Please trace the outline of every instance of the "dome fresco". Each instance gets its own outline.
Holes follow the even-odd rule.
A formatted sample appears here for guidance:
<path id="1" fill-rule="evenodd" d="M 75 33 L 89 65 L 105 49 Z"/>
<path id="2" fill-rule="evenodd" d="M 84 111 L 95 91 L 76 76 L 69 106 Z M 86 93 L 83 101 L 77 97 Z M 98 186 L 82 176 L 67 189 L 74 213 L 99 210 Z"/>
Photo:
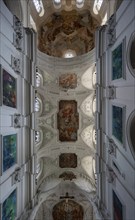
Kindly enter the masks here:
<path id="1" fill-rule="evenodd" d="M 42 52 L 49 55 L 49 56 L 62 57 L 64 56 L 65 52 L 69 50 L 74 51 L 76 55 L 80 55 L 84 54 L 88 52 L 94 48 L 94 40 L 95 42 L 94 34 L 96 29 L 99 25 L 98 21 L 94 18 L 93 18 L 88 10 L 82 11 L 81 13 L 75 10 L 73 10 L 69 12 L 62 10 L 61 12 L 53 13 L 40 27 L 38 34 L 38 49 Z"/>

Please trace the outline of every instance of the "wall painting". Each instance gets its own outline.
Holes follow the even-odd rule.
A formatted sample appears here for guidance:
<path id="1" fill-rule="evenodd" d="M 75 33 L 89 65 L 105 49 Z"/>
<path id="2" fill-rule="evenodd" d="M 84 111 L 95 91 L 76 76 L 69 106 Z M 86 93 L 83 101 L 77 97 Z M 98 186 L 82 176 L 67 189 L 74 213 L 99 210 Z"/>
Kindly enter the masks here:
<path id="1" fill-rule="evenodd" d="M 113 220 L 123 220 L 123 207 L 121 202 L 114 191 L 113 192 Z"/>
<path id="2" fill-rule="evenodd" d="M 2 220 L 15 220 L 17 213 L 17 192 L 15 189 L 9 196 L 2 204 Z"/>
<path id="3" fill-rule="evenodd" d="M 112 106 L 112 133 L 116 139 L 122 143 L 123 143 L 123 108 L 116 106 Z"/>
<path id="4" fill-rule="evenodd" d="M 17 83 L 16 79 L 5 70 L 3 68 L 3 105 L 5 105 L 9 107 L 16 108 L 17 106 L 17 93 L 16 89 L 17 87 Z"/>
<path id="5" fill-rule="evenodd" d="M 112 51 L 112 80 L 114 80 L 119 79 L 123 77 L 123 43 L 122 43 Z"/>
<path id="6" fill-rule="evenodd" d="M 9 135 L 3 136 L 3 172 L 4 172 L 15 164 L 16 164 L 17 160 L 17 134 L 13 134 Z"/>

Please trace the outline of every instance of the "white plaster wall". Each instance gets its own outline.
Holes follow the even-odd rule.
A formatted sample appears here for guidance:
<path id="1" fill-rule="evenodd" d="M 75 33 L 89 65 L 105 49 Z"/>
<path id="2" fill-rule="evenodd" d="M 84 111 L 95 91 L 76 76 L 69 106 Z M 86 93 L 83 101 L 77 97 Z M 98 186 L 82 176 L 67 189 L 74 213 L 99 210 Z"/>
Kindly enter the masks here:
<path id="1" fill-rule="evenodd" d="M 25 214 L 32 204 L 34 200 L 35 189 L 32 185 L 30 189 L 30 182 L 34 180 L 34 174 L 30 175 L 32 167 L 33 161 L 33 145 L 34 143 L 32 138 L 34 138 L 32 135 L 30 139 L 32 132 L 30 120 L 31 116 L 31 112 L 33 112 L 34 104 L 30 97 L 34 90 L 33 84 L 33 80 L 34 68 L 35 64 L 34 55 L 35 52 L 33 48 L 32 57 L 28 57 L 24 49 L 24 54 L 16 49 L 13 44 L 13 37 L 14 33 L 13 24 L 13 16 L 11 12 L 6 7 L 2 0 L 0 2 L 0 19 L 1 23 L 0 34 L 0 62 L 1 66 L 11 74 L 17 81 L 17 108 L 11 108 L 4 105 L 0 106 L 0 135 L 7 135 L 17 133 L 17 163 L 5 172 L 1 172 L 0 181 L 0 203 L 1 205 L 14 189 L 17 189 L 17 219 L 21 219 L 21 215 Z M 17 74 L 11 67 L 11 56 L 13 56 L 20 59 L 20 65 L 21 73 Z M 21 124 L 20 128 L 14 128 L 13 123 L 12 116 L 16 113 L 21 115 Z M 20 181 L 14 182 L 14 176 L 16 168 L 20 168 Z M 0 160 L 0 170 L 2 167 L 2 160 Z M 0 156 L 2 153 L 2 147 L 0 150 Z M 28 38 L 24 38 L 25 42 Z M 28 44 L 23 44 L 26 45 L 28 48 Z M 27 48 L 23 48 L 27 50 L 28 52 Z M 25 36 L 25 29 L 24 34 Z"/>
<path id="2" fill-rule="evenodd" d="M 101 207 L 101 212 L 105 214 L 105 209 L 107 214 L 111 217 L 107 219 L 113 219 L 112 194 L 112 189 L 116 192 L 123 205 L 123 209 L 124 219 L 135 219 L 135 189 L 135 158 L 133 158 L 127 138 L 126 129 L 128 118 L 131 113 L 135 108 L 135 79 L 131 73 L 128 67 L 127 56 L 128 56 L 127 52 L 129 40 L 132 34 L 135 30 L 135 0 L 128 1 L 124 0 L 116 13 L 116 41 L 111 47 L 105 48 L 105 53 L 101 55 L 101 57 L 97 58 L 97 81 L 100 85 L 97 85 L 97 114 L 98 120 L 97 127 L 99 136 L 98 139 L 97 154 L 98 152 L 97 161 L 97 172 L 99 171 L 98 178 L 102 177 L 98 181 L 98 189 L 97 194 L 101 203 L 105 207 L 104 211 Z M 124 39 L 124 57 L 123 62 L 125 66 L 124 71 L 125 75 L 125 79 L 112 80 L 112 52 Z M 124 135 L 124 142 L 122 145 L 112 134 L 112 105 L 120 106 L 121 107 L 125 107 L 125 112 L 123 120 L 124 127 L 123 131 Z M 108 138 L 112 138 L 116 145 L 116 154 L 109 154 L 108 151 L 109 147 Z M 107 98 L 107 92 L 108 86 L 115 86 L 116 96 L 112 99 Z M 107 172 L 107 165 L 113 170 L 115 174 L 114 181 L 110 182 L 108 181 Z M 119 170 L 119 172 L 113 163 L 114 161 Z"/>

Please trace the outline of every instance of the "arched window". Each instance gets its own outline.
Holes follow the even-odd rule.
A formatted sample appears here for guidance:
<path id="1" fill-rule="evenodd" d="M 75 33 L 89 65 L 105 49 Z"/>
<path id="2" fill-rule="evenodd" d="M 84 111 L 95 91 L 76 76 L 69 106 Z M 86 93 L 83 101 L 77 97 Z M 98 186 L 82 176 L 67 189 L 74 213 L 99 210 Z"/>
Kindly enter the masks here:
<path id="1" fill-rule="evenodd" d="M 31 15 L 30 16 L 30 24 L 33 29 L 37 32 L 36 24 L 33 19 Z"/>
<path id="2" fill-rule="evenodd" d="M 98 14 L 99 10 L 100 11 L 103 1 L 104 0 L 95 0 L 93 8 L 93 12 L 96 14 Z"/>
<path id="3" fill-rule="evenodd" d="M 39 160 L 38 158 L 35 168 L 36 180 L 36 184 L 38 180 L 42 173 L 43 169 L 43 161 L 41 158 Z"/>
<path id="4" fill-rule="evenodd" d="M 61 0 L 54 0 L 55 5 L 56 4 L 60 4 L 61 2 Z"/>
<path id="5" fill-rule="evenodd" d="M 128 120 L 127 127 L 127 135 L 129 146 L 134 157 L 135 159 L 135 111 L 133 111 L 130 115 Z"/>
<path id="6" fill-rule="evenodd" d="M 35 86 L 38 87 L 42 86 L 43 84 L 43 75 L 42 75 L 43 73 L 44 72 L 37 67 L 36 68 L 35 79 Z"/>
<path id="7" fill-rule="evenodd" d="M 41 140 L 41 135 L 40 131 L 35 131 L 35 143 L 38 144 Z"/>
<path id="8" fill-rule="evenodd" d="M 38 175 L 41 169 L 41 163 L 39 161 L 36 165 L 36 174 Z"/>
<path id="9" fill-rule="evenodd" d="M 39 87 L 41 83 L 41 79 L 40 74 L 36 72 L 36 87 Z"/>
<path id="10" fill-rule="evenodd" d="M 63 57 L 66 58 L 72 58 L 76 56 L 76 52 L 74 50 L 68 49 L 68 50 L 64 52 Z"/>
<path id="11" fill-rule="evenodd" d="M 96 71 L 94 71 L 92 75 L 92 79 L 93 87 L 95 87 L 96 83 Z"/>
<path id="12" fill-rule="evenodd" d="M 59 9 L 61 6 L 61 0 L 53 0 L 54 7 L 57 9 Z"/>
<path id="13" fill-rule="evenodd" d="M 93 142 L 95 146 L 97 141 L 97 136 L 96 131 L 97 130 L 93 129 L 93 135 L 92 133 L 93 137 Z"/>
<path id="14" fill-rule="evenodd" d="M 133 33 L 132 34 L 129 41 L 128 46 L 127 56 L 128 66 L 131 73 L 135 78 L 135 32 Z"/>
<path id="15" fill-rule="evenodd" d="M 96 110 L 96 97 L 94 97 L 92 105 L 93 105 L 92 111 L 93 109 L 93 116 L 95 114 Z"/>
<path id="16" fill-rule="evenodd" d="M 35 97 L 35 111 L 38 112 L 39 112 L 41 108 L 40 103 L 40 102 L 39 98 Z"/>
<path id="17" fill-rule="evenodd" d="M 82 8 L 84 4 L 84 0 L 76 0 L 76 4 L 77 8 Z"/>
<path id="18" fill-rule="evenodd" d="M 38 12 L 38 13 L 41 18 L 44 14 L 44 9 L 43 5 L 42 0 L 33 0 L 33 2 L 37 12 Z"/>

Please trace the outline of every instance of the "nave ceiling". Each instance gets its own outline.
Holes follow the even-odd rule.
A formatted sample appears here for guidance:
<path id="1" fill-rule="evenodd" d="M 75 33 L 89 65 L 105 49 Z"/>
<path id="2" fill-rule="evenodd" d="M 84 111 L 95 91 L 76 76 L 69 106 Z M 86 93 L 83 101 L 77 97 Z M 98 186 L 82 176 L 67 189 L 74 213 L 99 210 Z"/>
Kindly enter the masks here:
<path id="1" fill-rule="evenodd" d="M 39 76 L 41 84 L 36 89 L 36 97 L 41 101 L 40 110 L 36 114 L 36 129 L 40 134 L 40 142 L 37 142 L 36 146 L 37 152 L 37 161 L 40 165 L 41 172 L 37 176 L 37 187 L 39 198 L 41 196 L 46 197 L 47 193 L 53 191 L 58 201 L 51 206 L 57 208 L 57 203 L 61 201 L 60 196 L 64 196 L 67 192 L 73 197 L 74 188 L 82 193 L 88 193 L 90 196 L 86 200 L 88 204 L 94 196 L 96 190 L 95 175 L 95 116 L 95 105 L 94 101 L 95 95 L 95 75 L 94 50 L 93 50 L 87 54 L 80 57 L 81 65 L 76 57 L 71 59 L 59 58 L 53 58 L 38 51 L 38 65 L 37 75 Z M 49 203 L 49 198 L 51 198 L 51 194 L 45 200 L 47 201 L 41 205 Z M 71 199 L 81 205 L 80 201 L 76 200 L 77 196 Z M 90 62 L 88 62 L 90 56 L 92 58 Z M 82 63 L 86 64 L 82 67 L 81 67 Z M 58 203 L 62 206 L 63 208 L 63 203 Z M 73 71 L 72 73 L 71 66 L 73 66 Z M 63 197 L 63 202 L 66 201 Z M 90 82 L 88 87 L 88 81 Z M 64 131 L 64 137 L 62 135 Z M 37 214 L 38 217 L 40 211 Z"/>
<path id="2" fill-rule="evenodd" d="M 39 17 L 35 10 L 34 5 L 30 0 L 31 15 L 35 23 L 37 32 L 37 42 L 38 46 L 37 53 L 37 59 L 36 86 L 35 91 L 37 110 L 35 114 L 36 146 L 35 145 L 37 158 L 36 162 L 37 170 L 36 182 L 37 186 L 38 204 L 33 213 L 33 219 L 37 219 L 41 217 L 47 218 L 51 214 L 51 218 L 55 220 L 59 220 L 59 210 L 67 215 L 69 210 L 74 216 L 74 220 L 80 220 L 75 217 L 79 211 L 83 217 L 93 219 L 94 217 L 92 205 L 96 192 L 95 156 L 96 150 L 95 115 L 96 76 L 95 59 L 95 30 L 101 24 L 107 8 L 107 1 L 104 1 L 102 9 L 99 14 L 94 14 L 93 9 L 94 1 L 89 0 L 85 1 L 82 8 L 77 7 L 75 0 L 63 0 L 60 8 L 52 1 L 48 1 L 43 1 L 44 11 L 44 15 Z"/>

